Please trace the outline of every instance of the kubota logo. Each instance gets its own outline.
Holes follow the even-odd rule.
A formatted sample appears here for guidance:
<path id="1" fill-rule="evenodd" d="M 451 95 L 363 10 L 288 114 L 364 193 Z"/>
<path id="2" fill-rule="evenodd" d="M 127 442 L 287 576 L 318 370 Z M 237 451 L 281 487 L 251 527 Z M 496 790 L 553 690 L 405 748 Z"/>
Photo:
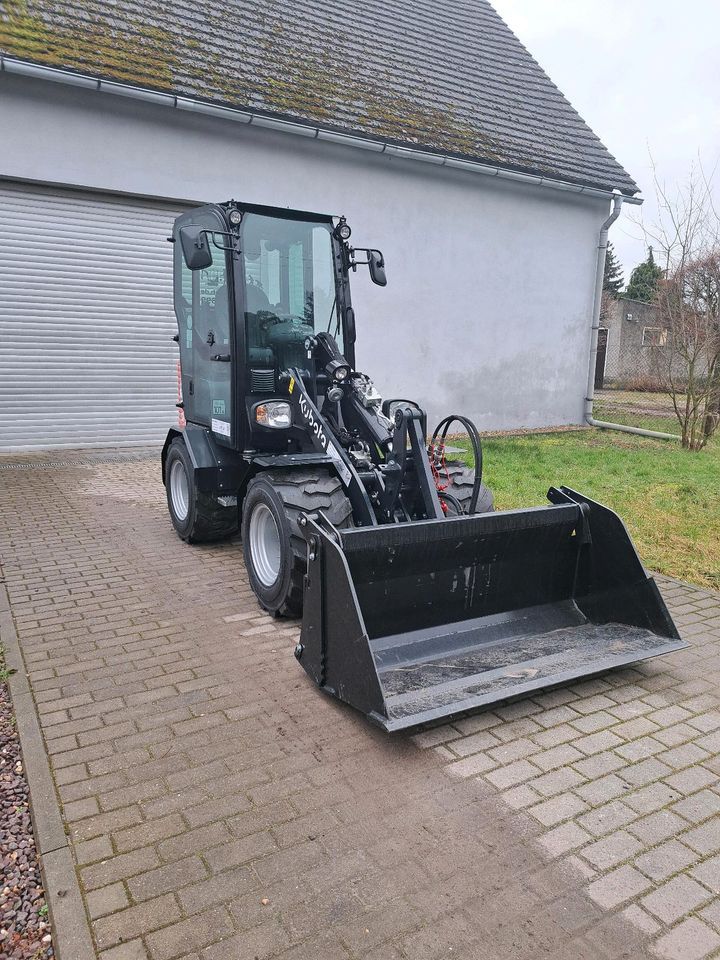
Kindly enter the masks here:
<path id="1" fill-rule="evenodd" d="M 321 424 L 317 421 L 307 399 L 303 394 L 299 392 L 298 399 L 300 410 L 309 428 L 321 444 L 323 451 L 327 451 L 328 445 L 328 439 Z"/>

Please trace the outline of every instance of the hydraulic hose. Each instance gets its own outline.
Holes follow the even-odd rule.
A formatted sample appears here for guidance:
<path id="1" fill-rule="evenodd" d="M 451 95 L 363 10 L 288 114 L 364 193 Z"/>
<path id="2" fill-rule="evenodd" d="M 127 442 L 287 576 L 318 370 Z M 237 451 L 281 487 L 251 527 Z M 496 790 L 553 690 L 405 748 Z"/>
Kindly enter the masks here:
<path id="1" fill-rule="evenodd" d="M 431 440 L 431 445 L 434 446 L 438 437 L 443 445 L 451 425 L 456 422 L 461 424 L 465 429 L 469 437 L 473 452 L 474 464 L 474 478 L 473 489 L 468 509 L 468 514 L 474 514 L 476 509 L 481 487 L 483 463 L 482 446 L 478 430 L 472 421 L 461 415 L 450 415 L 442 420 L 436 427 Z"/>
<path id="2" fill-rule="evenodd" d="M 444 500 L 451 504 L 455 509 L 458 516 L 462 515 L 464 511 L 460 502 L 457 498 L 443 490 L 444 491 L 438 491 L 438 495 L 441 500 Z"/>

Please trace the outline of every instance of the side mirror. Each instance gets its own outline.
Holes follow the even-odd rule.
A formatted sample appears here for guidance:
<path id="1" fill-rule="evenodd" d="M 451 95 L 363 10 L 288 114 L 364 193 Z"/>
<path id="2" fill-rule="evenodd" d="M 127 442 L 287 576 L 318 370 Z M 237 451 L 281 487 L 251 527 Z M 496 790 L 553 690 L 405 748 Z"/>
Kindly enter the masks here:
<path id="1" fill-rule="evenodd" d="M 206 230 L 200 226 L 190 225 L 180 229 L 179 233 L 184 260 L 188 268 L 192 271 L 205 269 L 212 264 L 212 253 L 210 249 Z"/>
<path id="2" fill-rule="evenodd" d="M 370 250 L 368 253 L 368 263 L 370 275 L 373 282 L 380 286 L 385 286 L 387 283 L 384 258 L 381 252 L 377 250 Z"/>

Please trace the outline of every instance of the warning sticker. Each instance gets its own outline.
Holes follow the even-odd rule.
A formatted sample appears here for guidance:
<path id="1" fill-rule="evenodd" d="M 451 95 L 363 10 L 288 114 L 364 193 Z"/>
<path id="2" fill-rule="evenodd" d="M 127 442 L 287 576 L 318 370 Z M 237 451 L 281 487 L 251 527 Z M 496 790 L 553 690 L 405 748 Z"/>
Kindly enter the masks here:
<path id="1" fill-rule="evenodd" d="M 212 418 L 211 423 L 211 427 L 212 431 L 221 435 L 228 437 L 231 435 L 231 428 L 230 423 L 218 419 Z"/>
<path id="2" fill-rule="evenodd" d="M 214 416 L 224 416 L 226 413 L 226 405 L 224 399 L 213 399 L 213 412 L 212 410 Z"/>
<path id="3" fill-rule="evenodd" d="M 351 471 L 350 471 L 337 450 L 332 443 L 329 443 L 326 451 L 335 463 L 339 475 L 345 486 L 350 484 L 352 477 Z"/>

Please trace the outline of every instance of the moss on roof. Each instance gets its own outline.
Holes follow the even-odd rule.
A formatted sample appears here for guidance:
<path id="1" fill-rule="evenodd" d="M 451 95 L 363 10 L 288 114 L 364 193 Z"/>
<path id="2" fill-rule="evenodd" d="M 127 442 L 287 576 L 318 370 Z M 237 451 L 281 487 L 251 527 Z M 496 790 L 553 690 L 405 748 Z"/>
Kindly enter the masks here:
<path id="1" fill-rule="evenodd" d="M 0 51 L 17 58 L 98 77 L 381 139 L 598 187 L 633 193 L 638 187 L 595 136 L 485 0 L 364 0 L 363 6 L 351 7 L 339 0 L 227 0 L 222 6 L 210 0 L 81 0 L 0 0 Z"/>

